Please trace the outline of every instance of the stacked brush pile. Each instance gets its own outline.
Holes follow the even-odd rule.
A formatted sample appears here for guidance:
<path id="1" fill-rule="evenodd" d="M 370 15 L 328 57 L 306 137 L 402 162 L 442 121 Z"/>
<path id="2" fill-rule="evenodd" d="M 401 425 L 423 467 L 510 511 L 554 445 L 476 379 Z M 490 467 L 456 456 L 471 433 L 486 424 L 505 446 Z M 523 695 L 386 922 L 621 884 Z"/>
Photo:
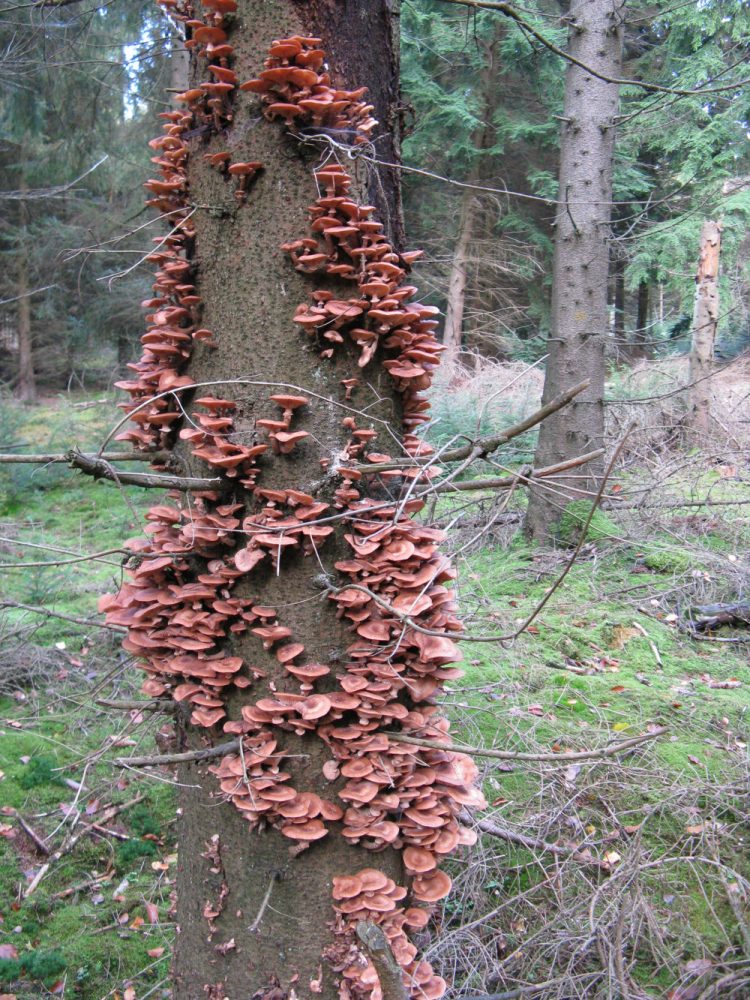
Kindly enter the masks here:
<path id="1" fill-rule="evenodd" d="M 207 122 L 230 124 L 237 90 L 260 96 L 266 118 L 288 129 L 305 126 L 345 129 L 366 143 L 375 124 L 363 88 L 351 92 L 332 87 L 320 39 L 297 36 L 274 41 L 260 77 L 240 85 L 233 70 L 225 20 L 236 0 L 205 0 L 203 20 L 182 0 L 159 0 L 190 32 L 188 45 L 207 66 L 210 80 L 178 96 L 187 109 L 165 114 L 164 134 L 152 142 L 162 179 L 149 181 L 150 203 L 169 219 L 172 231 L 152 256 L 158 267 L 141 361 L 132 366 L 137 378 L 120 384 L 132 397 L 127 407 L 137 427 L 120 436 L 145 452 L 171 446 L 177 435 L 222 481 L 221 489 L 192 491 L 189 504 L 154 506 L 148 514 L 148 539 L 131 543 L 136 560 L 118 594 L 101 599 L 108 621 L 129 628 L 125 647 L 140 658 L 147 675 L 143 692 L 190 703 L 192 723 L 213 739 L 219 729 L 239 737 L 242 747 L 212 767 L 223 795 L 255 827 L 270 823 L 301 850 L 332 834 L 375 851 L 399 848 L 409 884 L 401 887 L 375 867 L 334 878 L 332 942 L 324 957 L 339 976 L 341 1000 L 380 1000 L 377 973 L 359 946 L 355 926 L 364 918 L 382 926 L 414 1000 L 438 1000 L 447 986 L 407 937 L 429 921 L 431 908 L 448 894 L 452 881 L 438 866 L 459 844 L 472 844 L 476 836 L 458 822 L 461 808 L 484 806 L 472 759 L 451 750 L 447 724 L 433 700 L 444 683 L 459 676 L 452 567 L 438 549 L 442 532 L 412 520 L 424 503 L 415 492 L 429 475 L 420 463 L 395 469 L 375 430 L 346 415 L 349 446 L 335 461 L 320 460 L 335 487 L 327 502 L 295 488 L 271 489 L 262 486 L 263 463 L 284 462 L 308 433 L 293 426 L 311 400 L 304 395 L 274 394 L 277 416 L 255 422 L 267 443 L 245 445 L 234 431 L 234 401 L 210 396 L 195 399 L 188 421 L 180 399 L 194 383 L 186 372 L 192 341 L 221 342 L 200 325 L 200 298 L 195 294 L 185 132 Z M 322 286 L 290 318 L 316 343 L 323 365 L 342 345 L 355 344 L 362 370 L 382 364 L 402 398 L 404 455 L 423 460 L 431 451 L 417 433 L 430 408 L 423 396 L 440 356 L 434 308 L 419 304 L 406 276 L 417 255 L 396 252 L 370 207 L 351 197 L 352 177 L 331 162 L 314 172 L 320 194 L 310 209 L 311 234 L 284 245 L 294 267 L 315 279 L 351 282 L 352 294 L 343 300 Z M 334 530 L 331 515 L 343 528 L 350 555 L 334 563 L 339 582 L 328 593 L 337 615 L 349 624 L 352 635 L 346 665 L 309 662 L 304 646 L 273 609 L 231 592 L 264 561 L 282 572 L 289 553 L 320 555 Z M 323 741 L 331 753 L 322 773 L 332 786 L 330 798 L 295 786 L 284 768 L 284 733 Z M 265 672 L 232 653 L 232 638 L 249 630 L 274 657 L 287 683 L 264 684 Z M 209 154 L 211 166 L 236 179 L 238 211 L 261 164 L 232 164 L 229 153 Z M 388 730 L 437 741 L 439 747 L 419 749 L 388 737 Z M 387 479 L 401 496 L 393 502 L 373 498 L 370 486 Z M 341 380 L 342 400 L 356 400 L 359 378 Z M 227 694 L 246 687 L 239 712 L 230 718 Z M 255 684 L 264 690 L 255 702 L 248 695 Z M 325 693 L 315 687 L 325 677 Z"/>

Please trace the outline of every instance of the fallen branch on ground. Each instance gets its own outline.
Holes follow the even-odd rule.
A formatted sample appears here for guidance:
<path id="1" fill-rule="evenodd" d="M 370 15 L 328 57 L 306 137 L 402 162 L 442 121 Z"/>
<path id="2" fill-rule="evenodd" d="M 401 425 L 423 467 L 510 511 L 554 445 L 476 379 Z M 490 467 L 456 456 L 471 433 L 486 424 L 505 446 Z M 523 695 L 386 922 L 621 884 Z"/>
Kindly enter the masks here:
<path id="1" fill-rule="evenodd" d="M 570 848 L 521 834 L 499 825 L 490 819 L 475 819 L 467 811 L 463 811 L 459 818 L 468 825 L 472 825 L 484 833 L 531 850 L 537 850 L 563 857 L 567 857 L 582 864 L 594 867 L 608 873 L 612 867 L 605 861 L 601 861 L 575 848 Z"/>

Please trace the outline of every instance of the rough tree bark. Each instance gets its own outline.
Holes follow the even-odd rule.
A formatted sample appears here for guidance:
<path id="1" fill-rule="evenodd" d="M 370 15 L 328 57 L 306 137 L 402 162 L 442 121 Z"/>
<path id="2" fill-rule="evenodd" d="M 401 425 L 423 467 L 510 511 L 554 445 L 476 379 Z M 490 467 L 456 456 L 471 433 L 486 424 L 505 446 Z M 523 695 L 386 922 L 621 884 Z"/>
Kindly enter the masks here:
<path id="1" fill-rule="evenodd" d="M 646 343 L 649 339 L 650 297 L 650 286 L 648 280 L 640 280 L 638 288 L 636 323 L 633 335 L 633 346 L 632 353 L 634 357 L 644 357 L 647 353 Z"/>
<path id="2" fill-rule="evenodd" d="M 18 219 L 19 241 L 17 263 L 17 293 L 18 297 L 17 318 L 18 348 L 18 373 L 16 394 L 22 402 L 33 402 L 37 396 L 36 379 L 33 358 L 33 343 L 31 305 L 29 281 L 28 236 L 27 232 L 28 222 L 28 207 L 26 201 L 22 199 L 18 203 Z M 28 191 L 28 183 L 23 175 L 20 184 L 20 191 Z"/>
<path id="3" fill-rule="evenodd" d="M 689 358 L 689 369 L 688 418 L 690 430 L 697 442 L 704 443 L 711 429 L 711 403 L 712 397 L 710 375 L 712 370 L 719 313 L 719 294 L 718 277 L 720 262 L 722 223 L 707 219 L 702 226 L 698 269 L 696 275 L 696 293 L 694 306 L 692 340 Z"/>
<path id="4" fill-rule="evenodd" d="M 458 237 L 454 252 L 448 284 L 446 310 L 443 338 L 443 343 L 446 349 L 444 358 L 445 364 L 453 364 L 458 361 L 463 341 L 465 307 L 471 246 L 474 233 L 476 206 L 476 192 L 469 188 L 464 191 L 461 200 Z M 476 183 L 476 173 L 472 172 L 470 183 Z"/>
<path id="5" fill-rule="evenodd" d="M 164 3 L 192 22 L 191 88 L 179 100 L 189 109 L 156 144 L 163 176 L 148 183 L 160 212 L 176 203 L 177 241 L 154 255 L 160 266 L 138 378 L 123 384 L 141 410 L 137 428 L 120 437 L 141 448 L 174 446 L 174 460 L 187 476 L 223 475 L 221 490 L 195 491 L 178 507 L 156 506 L 148 513 L 152 542 L 138 544 L 130 583 L 100 603 L 110 622 L 130 628 L 125 647 L 146 660 L 146 694 L 171 695 L 183 706 L 177 725 L 178 750 L 222 744 L 229 734 L 247 734 L 242 753 L 225 755 L 219 764 L 181 763 L 174 1000 L 370 998 L 376 981 L 352 933 L 357 905 L 383 926 L 415 995 L 438 998 L 445 986 L 406 939 L 401 928 L 427 923 L 419 902 L 443 898 L 451 882 L 436 866 L 438 854 L 472 839 L 457 821 L 461 803 L 480 804 L 470 759 L 440 751 L 421 762 L 382 733 L 387 726 L 441 735 L 431 697 L 459 655 L 449 637 L 426 637 L 346 586 L 347 579 L 378 588 L 418 621 L 456 634 L 448 563 L 434 550 L 438 534 L 405 518 L 400 478 L 365 476 L 347 466 L 383 460 L 382 452 L 418 454 L 424 446 L 409 434 L 424 418 L 419 394 L 439 356 L 432 309 L 409 302 L 417 290 L 405 284 L 412 259 L 403 247 L 397 173 L 373 173 L 355 158 L 363 110 L 350 128 L 320 123 L 319 90 L 350 108 L 363 98 L 342 92 L 365 84 L 380 125 L 379 155 L 397 163 L 399 119 L 397 5 L 391 0 L 276 0 L 241 5 L 217 30 L 195 25 L 190 7 Z M 179 402 L 153 399 L 153 386 L 179 386 Z M 234 0 L 203 1 L 207 11 L 232 11 Z M 218 47 L 210 70 L 228 90 L 206 81 L 210 45 Z M 348 201 L 339 165 L 354 178 Z M 372 215 L 385 224 L 385 244 Z"/>
<path id="6" fill-rule="evenodd" d="M 618 110 L 619 88 L 606 83 L 576 65 L 567 64 L 561 146 L 560 177 L 556 217 L 551 322 L 543 402 L 587 376 L 591 384 L 564 413 L 542 423 L 535 459 L 537 465 L 551 464 L 602 446 L 604 426 L 603 400 L 605 369 L 605 340 L 608 327 L 608 250 L 614 144 L 614 120 Z M 566 18 L 569 26 L 568 51 L 582 62 L 609 77 L 619 77 L 622 52 L 621 16 L 626 0 L 573 0 Z M 586 494 L 556 485 L 556 494 L 537 488 L 531 490 L 525 528 L 528 535 L 539 542 L 550 537 L 566 502 Z M 592 462 L 584 488 L 594 490 L 602 468 Z"/>
<path id="7" fill-rule="evenodd" d="M 461 200 L 457 240 L 448 281 L 446 308 L 443 337 L 443 343 L 446 348 L 444 359 L 446 364 L 454 363 L 458 360 L 464 340 L 465 317 L 470 265 L 472 258 L 472 243 L 476 230 L 477 217 L 480 207 L 478 193 L 470 187 L 464 190 Z M 472 144 L 477 152 L 467 180 L 470 185 L 479 183 L 482 176 L 482 153 L 493 140 L 492 119 L 495 107 L 497 81 L 496 50 L 503 30 L 498 26 L 492 38 L 485 46 L 485 59 L 478 83 L 482 102 L 483 125 L 472 134 Z"/>
<path id="8" fill-rule="evenodd" d="M 321 957 L 330 940 L 331 878 L 372 865 L 373 855 L 336 835 L 292 858 L 289 841 L 274 829 L 252 834 L 242 814 L 230 804 L 216 805 L 216 779 L 196 764 L 180 767 L 181 795 L 174 1000 L 198 1000 L 207 984 L 222 983 L 218 996 L 241 1000 L 278 983 L 287 989 L 294 974 L 299 973 L 298 996 L 311 996 L 309 983 L 319 978 Z M 203 300 L 202 323 L 220 336 L 220 347 L 195 355 L 189 374 L 199 382 L 245 376 L 268 382 L 270 387 L 225 391 L 238 400 L 250 435 L 254 416 L 276 416 L 267 400 L 277 382 L 338 399 L 341 379 L 358 375 L 353 351 L 347 364 L 321 365 L 316 350 L 304 343 L 291 321 L 297 304 L 308 300 L 315 280 L 295 271 L 279 245 L 307 235 L 308 209 L 316 194 L 311 170 L 319 161 L 317 148 L 303 149 L 279 127 L 257 126 L 257 107 L 241 111 L 228 138 L 218 137 L 205 146 L 205 153 L 229 148 L 238 161 L 263 161 L 264 169 L 244 205 L 237 210 L 222 178 L 197 154 L 190 158 L 189 181 L 196 203 L 220 207 L 196 214 L 195 257 L 199 262 L 197 290 Z M 233 66 L 241 81 L 259 75 L 271 40 L 296 34 L 324 37 L 334 80 L 344 86 L 366 83 L 378 101 L 377 116 L 384 123 L 396 117 L 398 47 L 388 0 L 348 0 L 338 4 L 273 1 L 247 5 L 232 35 L 236 56 Z M 331 613 L 315 581 L 322 568 L 313 557 L 288 564 L 279 576 L 271 569 L 248 585 L 248 592 L 280 610 L 280 620 L 305 644 L 305 658 L 314 663 L 344 662 L 350 637 Z M 319 498 L 320 456 L 342 453 L 349 435 L 338 409 L 313 403 L 301 425 L 316 443 L 285 463 L 276 463 L 263 474 L 264 488 L 292 486 Z M 298 756 L 288 767 L 295 787 L 326 791 L 321 769 L 328 755 L 325 745 L 290 737 L 285 748 Z M 268 672 L 272 682 L 288 689 L 273 651 L 263 651 L 255 635 L 236 642 L 235 652 Z M 400 218 L 395 173 L 378 175 L 362 200 L 391 207 L 391 218 Z M 383 369 L 373 388 L 381 400 L 372 412 L 389 419 L 396 398 Z M 377 864 L 399 883 L 404 878 L 397 852 L 385 851 Z M 202 914 L 209 903 L 223 910 L 212 935 Z M 321 1000 L 338 996 L 329 970 L 322 984 Z M 326 571 L 347 554 L 343 548 L 324 552 Z M 185 465 L 191 475 L 206 474 L 198 462 Z M 237 946 L 223 954 L 216 947 L 233 939 Z M 192 80 L 204 79 L 205 71 L 192 68 Z M 216 836 L 217 854 L 206 850 Z M 269 887 L 272 895 L 258 920 Z M 391 151 L 382 150 L 382 157 L 393 163 Z"/>

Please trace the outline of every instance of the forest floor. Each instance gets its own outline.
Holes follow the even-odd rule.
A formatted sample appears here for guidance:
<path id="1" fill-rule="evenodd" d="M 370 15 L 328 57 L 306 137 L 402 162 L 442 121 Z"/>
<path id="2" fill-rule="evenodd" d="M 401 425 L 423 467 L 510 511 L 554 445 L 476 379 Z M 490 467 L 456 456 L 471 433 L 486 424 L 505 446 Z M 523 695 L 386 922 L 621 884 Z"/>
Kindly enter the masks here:
<path id="1" fill-rule="evenodd" d="M 466 674 L 444 697 L 458 740 L 470 745 L 551 756 L 573 750 L 604 750 L 615 740 L 666 731 L 626 752 L 580 760 L 484 760 L 484 789 L 490 804 L 479 845 L 452 862 L 455 890 L 438 916 L 428 955 L 454 987 L 451 998 L 501 991 L 507 996 L 666 998 L 684 1000 L 750 996 L 750 862 L 747 846 L 750 679 L 745 630 L 724 629 L 698 639 L 686 627 L 692 606 L 742 599 L 750 570 L 750 471 L 729 451 L 710 463 L 696 451 L 644 452 L 640 440 L 610 485 L 607 509 L 596 514 L 575 562 L 556 589 L 580 533 L 574 516 L 556 549 L 534 550 L 518 534 L 523 496 L 441 500 L 436 516 L 452 523 L 463 613 L 470 635 L 509 634 L 548 596 L 531 626 L 513 642 L 464 644 Z M 122 541 L 139 531 L 139 518 L 152 499 L 135 490 L 94 482 L 64 468 L 16 465 L 0 472 L 0 695 L 0 991 L 24 1000 L 50 995 L 84 1000 L 168 998 L 172 883 L 175 861 L 173 776 L 167 768 L 148 774 L 113 767 L 113 756 L 151 751 L 163 720 L 151 712 L 115 711 L 96 701 L 136 699 L 140 679 L 119 650 L 117 636 L 91 624 L 98 595 L 119 585 Z M 64 451 L 73 444 L 93 448 L 114 421 L 113 403 L 65 396 L 28 410 L 3 404 L 4 451 Z M 83 624 L 6 605 L 15 602 L 82 620 Z"/>

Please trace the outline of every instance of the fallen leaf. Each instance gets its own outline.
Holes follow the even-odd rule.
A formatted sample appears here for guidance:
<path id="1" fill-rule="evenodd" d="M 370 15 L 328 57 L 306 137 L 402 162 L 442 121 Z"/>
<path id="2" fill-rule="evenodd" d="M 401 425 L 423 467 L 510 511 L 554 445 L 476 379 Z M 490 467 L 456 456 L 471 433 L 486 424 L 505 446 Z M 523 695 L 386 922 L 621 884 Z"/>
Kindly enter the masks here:
<path id="1" fill-rule="evenodd" d="M 147 955 L 152 958 L 159 958 L 163 955 L 165 951 L 165 947 L 156 947 L 147 951 Z"/>
<path id="2" fill-rule="evenodd" d="M 685 970 L 690 973 L 697 974 L 702 974 L 713 968 L 713 962 L 709 959 L 703 958 L 687 961 L 685 964 Z"/>
<path id="3" fill-rule="evenodd" d="M 686 826 L 686 832 L 691 835 L 697 835 L 703 832 L 704 828 L 702 824 L 696 825 L 690 825 Z"/>
<path id="4" fill-rule="evenodd" d="M 693 764 L 699 766 L 703 766 L 701 760 L 693 755 L 688 754 L 688 760 Z"/>
<path id="5" fill-rule="evenodd" d="M 123 996 L 123 1000 L 136 1000 L 136 994 L 135 990 L 131 985 L 125 989 Z"/>
<path id="6" fill-rule="evenodd" d="M 148 902 L 143 905 L 145 910 L 150 924 L 154 924 L 158 923 L 159 918 L 158 907 L 154 903 Z"/>
<path id="7" fill-rule="evenodd" d="M 621 732 L 626 730 L 630 728 L 630 724 L 625 722 L 618 722 L 613 725 L 613 730 L 616 732 Z"/>
<path id="8" fill-rule="evenodd" d="M 16 959 L 18 955 L 17 949 L 11 944 L 0 944 L 0 959 Z"/>

